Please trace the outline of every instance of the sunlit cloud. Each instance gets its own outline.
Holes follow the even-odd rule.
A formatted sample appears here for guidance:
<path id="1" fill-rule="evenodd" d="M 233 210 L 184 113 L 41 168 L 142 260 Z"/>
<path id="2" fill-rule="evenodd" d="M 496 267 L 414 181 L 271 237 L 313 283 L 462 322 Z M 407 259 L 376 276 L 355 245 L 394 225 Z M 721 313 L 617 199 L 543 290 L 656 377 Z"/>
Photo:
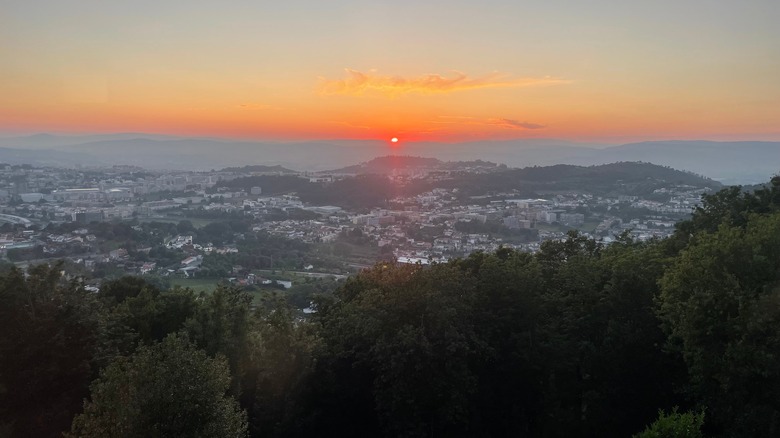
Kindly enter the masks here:
<path id="1" fill-rule="evenodd" d="M 427 123 L 443 125 L 479 125 L 486 126 L 484 125 L 494 126 L 512 129 L 533 130 L 546 128 L 546 126 L 537 123 L 533 123 L 505 118 L 497 118 L 483 119 L 467 116 L 438 116 L 437 119 L 428 121 Z"/>
<path id="2" fill-rule="evenodd" d="M 487 122 L 493 125 L 500 126 L 513 129 L 523 129 L 527 130 L 542 129 L 546 127 L 545 125 L 537 124 L 535 123 L 523 122 L 515 120 L 503 118 L 497 119 L 491 119 Z"/>
<path id="3" fill-rule="evenodd" d="M 514 78 L 509 75 L 499 73 L 473 78 L 461 72 L 454 72 L 450 77 L 437 74 L 430 74 L 418 77 L 407 78 L 399 76 L 389 76 L 381 75 L 373 70 L 364 73 L 356 70 L 346 69 L 347 76 L 345 79 L 331 80 L 324 78 L 320 78 L 320 94 L 325 95 L 355 95 L 378 94 L 392 97 L 404 94 L 436 94 L 487 88 L 544 86 L 571 83 L 567 80 L 551 77 L 529 78 Z"/>

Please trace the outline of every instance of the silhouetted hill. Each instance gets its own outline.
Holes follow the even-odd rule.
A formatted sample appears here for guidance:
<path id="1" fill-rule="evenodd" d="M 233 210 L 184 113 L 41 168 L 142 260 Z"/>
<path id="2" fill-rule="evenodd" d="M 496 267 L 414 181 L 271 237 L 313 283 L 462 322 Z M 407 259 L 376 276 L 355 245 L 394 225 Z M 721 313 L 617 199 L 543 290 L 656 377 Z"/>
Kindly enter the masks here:
<path id="1" fill-rule="evenodd" d="M 597 164 L 604 161 L 641 161 L 693 171 L 725 183 L 765 182 L 770 176 L 780 172 L 780 142 L 758 142 L 754 141 L 726 142 L 698 141 L 661 141 L 626 144 L 598 151 L 590 157 L 582 159 L 562 162 L 574 164 Z"/>
<path id="2" fill-rule="evenodd" d="M 390 174 L 404 170 L 412 171 L 417 170 L 440 171 L 453 171 L 490 172 L 506 168 L 498 164 L 480 160 L 470 161 L 455 161 L 445 162 L 435 158 L 431 158 L 415 156 L 410 156 L 388 155 L 389 156 L 378 157 L 363 163 L 334 170 L 326 173 L 347 174 Z"/>
<path id="3" fill-rule="evenodd" d="M 598 194 L 642 194 L 649 193 L 658 188 L 676 185 L 717 188 L 721 187 L 721 183 L 699 175 L 649 163 L 633 162 L 619 162 L 605 165 L 592 166 L 558 165 L 542 167 L 530 167 L 480 175 L 465 175 L 451 182 L 451 187 L 457 187 L 469 194 L 479 195 L 491 192 L 500 192 L 520 190 L 529 194 L 562 191 L 577 191 Z"/>
<path id="4" fill-rule="evenodd" d="M 236 167 L 228 167 L 221 170 L 224 172 L 249 173 L 268 173 L 291 174 L 297 173 L 296 171 L 289 169 L 279 165 L 272 166 L 258 165 L 246 165 L 248 166 Z"/>

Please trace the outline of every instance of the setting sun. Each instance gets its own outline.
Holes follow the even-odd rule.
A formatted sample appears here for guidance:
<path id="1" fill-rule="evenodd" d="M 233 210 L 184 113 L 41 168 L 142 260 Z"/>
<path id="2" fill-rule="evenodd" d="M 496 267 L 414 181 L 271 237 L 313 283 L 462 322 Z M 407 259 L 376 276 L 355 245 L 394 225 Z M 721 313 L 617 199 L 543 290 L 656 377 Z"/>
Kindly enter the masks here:
<path id="1" fill-rule="evenodd" d="M 392 143 L 397 143 L 399 141 L 398 138 L 394 137 L 391 140 Z"/>

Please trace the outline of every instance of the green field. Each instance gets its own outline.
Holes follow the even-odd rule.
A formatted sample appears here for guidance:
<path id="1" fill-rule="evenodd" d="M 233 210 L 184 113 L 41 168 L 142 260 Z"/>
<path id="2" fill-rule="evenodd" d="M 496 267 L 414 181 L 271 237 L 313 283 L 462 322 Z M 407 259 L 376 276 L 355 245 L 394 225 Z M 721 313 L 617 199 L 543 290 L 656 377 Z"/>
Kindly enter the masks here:
<path id="1" fill-rule="evenodd" d="M 177 286 L 189 288 L 198 293 L 204 292 L 208 294 L 212 292 L 220 283 L 227 283 L 227 281 L 223 279 L 207 278 L 176 278 L 171 280 L 171 286 Z M 270 288 L 263 288 L 258 285 L 259 290 L 249 291 L 245 292 L 250 295 L 255 305 L 259 304 L 265 292 L 275 292 L 281 295 L 283 295 L 286 291 Z"/>
<path id="2" fill-rule="evenodd" d="M 189 288 L 197 292 L 212 292 L 218 284 L 222 283 L 225 280 L 212 278 L 175 278 L 171 280 L 171 286 L 177 286 Z"/>

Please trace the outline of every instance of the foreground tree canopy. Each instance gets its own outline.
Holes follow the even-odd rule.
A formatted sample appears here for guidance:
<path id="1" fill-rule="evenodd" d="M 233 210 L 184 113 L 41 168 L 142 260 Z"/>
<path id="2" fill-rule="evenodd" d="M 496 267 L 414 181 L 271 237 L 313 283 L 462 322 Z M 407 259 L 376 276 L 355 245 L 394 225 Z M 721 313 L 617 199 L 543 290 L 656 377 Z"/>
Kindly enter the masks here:
<path id="1" fill-rule="evenodd" d="M 750 194 L 731 189 L 707 197 L 690 221 L 682 223 L 673 239 L 637 243 L 626 235 L 608 247 L 572 232 L 566 240 L 545 242 L 534 255 L 504 249 L 432 266 L 380 264 L 351 278 L 333 294 L 317 295 L 314 315 L 305 317 L 281 296 L 253 304 L 246 294 L 225 286 L 200 296 L 187 289 L 166 290 L 134 277 L 103 283 L 100 294 L 85 293 L 78 279 L 66 280 L 58 266 L 37 266 L 25 274 L 14 268 L 0 277 L 0 436 L 114 436 L 407 436 L 502 436 L 586 437 L 669 436 L 780 437 L 780 245 L 780 177 Z"/>
<path id="2" fill-rule="evenodd" d="M 206 353 L 195 348 L 185 337 L 170 335 L 160 343 L 150 347 L 143 347 L 127 359 L 118 360 L 109 365 L 91 386 L 91 400 L 85 404 L 83 413 L 74 418 L 72 433 L 68 436 L 79 437 L 238 437 L 246 435 L 246 418 L 234 398 L 225 396 L 231 380 L 226 360 L 209 358 Z"/>

